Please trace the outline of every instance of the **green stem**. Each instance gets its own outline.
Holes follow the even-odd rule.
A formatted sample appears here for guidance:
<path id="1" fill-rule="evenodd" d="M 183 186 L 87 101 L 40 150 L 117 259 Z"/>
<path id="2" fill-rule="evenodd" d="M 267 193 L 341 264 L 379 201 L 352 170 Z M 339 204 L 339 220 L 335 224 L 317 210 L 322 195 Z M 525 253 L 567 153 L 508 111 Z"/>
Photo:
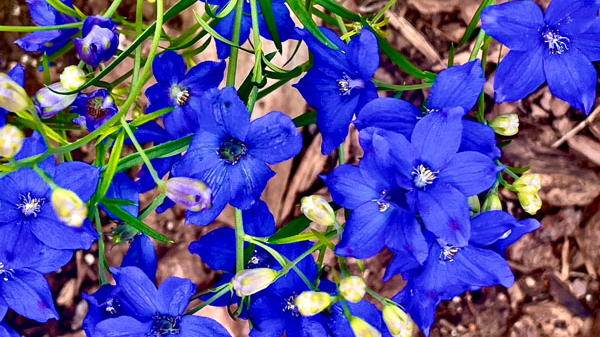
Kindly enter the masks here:
<path id="1" fill-rule="evenodd" d="M 218 292 L 205 302 L 198 306 L 189 310 L 186 314 L 187 315 L 192 315 L 210 304 L 228 292 L 231 292 L 231 288 L 230 284 L 228 284 L 224 287 Z"/>
<path id="2" fill-rule="evenodd" d="M 106 18 L 112 17 L 120 5 L 123 0 L 114 0 L 103 16 Z M 136 21 L 137 23 L 137 19 L 136 17 Z"/>
<path id="3" fill-rule="evenodd" d="M 164 185 L 164 182 L 159 177 L 150 160 L 145 153 L 144 149 L 141 146 L 137 140 L 128 124 L 125 120 L 125 117 L 121 117 L 121 124 L 129 137 L 140 156 L 148 168 L 151 175 L 155 183 L 159 186 Z"/>
<path id="4" fill-rule="evenodd" d="M 166 194 L 162 193 L 154 199 L 152 203 L 143 210 L 138 217 L 139 220 L 142 221 L 161 205 L 164 201 L 166 197 Z"/>
<path id="5" fill-rule="evenodd" d="M 244 240 L 245 234 L 243 224 L 242 211 L 236 208 L 235 211 L 235 220 L 236 228 L 235 226 L 236 240 L 236 272 L 239 272 L 244 269 Z"/>
<path id="6" fill-rule="evenodd" d="M 46 26 L 8 26 L 0 25 L 0 32 L 27 32 L 44 31 L 48 31 L 82 27 L 83 22 L 75 22 L 77 23 L 72 23 L 60 25 Z"/>
<path id="7" fill-rule="evenodd" d="M 423 83 L 424 84 L 408 85 L 397 85 L 385 83 L 377 80 L 372 80 L 373 82 L 376 86 L 378 90 L 390 90 L 400 92 L 408 91 L 413 90 L 419 90 L 424 88 L 428 88 L 433 86 L 433 82 Z"/>
<path id="8" fill-rule="evenodd" d="M 387 303 L 387 300 L 381 296 L 376 292 L 368 287 L 366 288 L 366 292 L 376 299 L 384 305 Z"/>
<path id="9" fill-rule="evenodd" d="M 235 86 L 237 63 L 239 51 L 238 48 L 234 48 L 232 47 L 228 65 L 226 85 L 233 87 Z M 244 0 L 237 0 L 235 17 L 234 18 L 234 28 L 233 32 L 232 43 L 239 46 L 240 42 L 241 28 L 241 22 L 243 11 Z"/>
<path id="10" fill-rule="evenodd" d="M 98 263 L 100 283 L 101 286 L 109 283 L 107 279 L 106 274 L 108 270 L 106 262 L 105 251 L 105 246 L 102 227 L 99 213 L 96 208 L 94 216 L 95 223 L 96 229 L 99 235 L 98 244 Z"/>
<path id="11" fill-rule="evenodd" d="M 345 152 L 344 143 L 341 143 L 339 147 L 339 164 L 340 166 L 344 164 L 346 162 L 345 157 Z"/>
<path id="12" fill-rule="evenodd" d="M 145 0 L 137 0 L 136 9 L 136 13 L 135 32 L 136 36 L 140 36 L 142 32 L 143 16 L 143 5 Z M 138 79 L 139 73 L 141 66 L 141 60 L 142 44 L 136 48 L 135 55 L 132 83 L 135 83 Z"/>
<path id="13" fill-rule="evenodd" d="M 371 22 L 374 24 L 378 22 L 385 13 L 395 4 L 397 0 L 390 0 L 379 13 L 375 16 Z"/>

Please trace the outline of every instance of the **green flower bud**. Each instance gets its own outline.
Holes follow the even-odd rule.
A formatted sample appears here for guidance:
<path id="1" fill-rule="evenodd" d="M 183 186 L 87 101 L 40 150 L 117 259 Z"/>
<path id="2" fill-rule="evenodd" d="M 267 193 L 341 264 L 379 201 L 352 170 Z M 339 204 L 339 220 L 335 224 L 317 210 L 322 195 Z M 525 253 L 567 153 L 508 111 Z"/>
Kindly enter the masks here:
<path id="1" fill-rule="evenodd" d="M 64 69 L 60 76 L 60 82 L 62 87 L 70 91 L 76 90 L 82 86 L 86 81 L 86 76 L 82 69 L 74 65 L 72 65 L 65 68 Z"/>
<path id="2" fill-rule="evenodd" d="M 331 295 L 325 292 L 305 291 L 296 297 L 295 301 L 295 305 L 301 315 L 306 316 L 311 316 L 315 315 L 319 313 L 331 305 L 332 301 Z"/>
<path id="3" fill-rule="evenodd" d="M 412 336 L 414 325 L 412 320 L 403 310 L 398 307 L 394 305 L 385 305 L 383 311 L 383 318 L 386 325 L 391 334 L 395 337 L 408 337 Z"/>
<path id="4" fill-rule="evenodd" d="M 489 124 L 494 130 L 497 134 L 504 136 L 512 136 L 518 133 L 519 123 L 519 119 L 517 114 L 506 114 L 497 117 Z"/>
<path id="5" fill-rule="evenodd" d="M 515 188 L 518 193 L 526 193 L 533 194 L 538 192 L 541 188 L 541 176 L 538 174 L 524 174 L 513 183 L 513 187 Z"/>
<path id="6" fill-rule="evenodd" d="M 381 333 L 375 328 L 361 319 L 354 316 L 350 318 L 350 324 L 353 331 L 356 337 L 381 337 Z"/>
<path id="7" fill-rule="evenodd" d="M 212 192 L 209 187 L 199 180 L 185 177 L 173 177 L 166 181 L 165 188 L 165 192 L 168 198 L 177 204 L 191 211 L 200 211 L 208 209 L 212 206 Z"/>
<path id="8" fill-rule="evenodd" d="M 24 133 L 20 129 L 15 126 L 10 124 L 6 124 L 6 125 L 0 128 L 0 156 L 7 158 L 12 158 L 21 150 L 25 137 Z"/>
<path id="9" fill-rule="evenodd" d="M 500 199 L 498 195 L 494 193 L 491 194 L 490 193 L 484 202 L 483 209 L 484 213 L 485 212 L 493 210 L 502 210 L 503 206 Z"/>
<path id="10" fill-rule="evenodd" d="M 306 217 L 312 221 L 318 224 L 325 226 L 330 226 L 335 224 L 335 214 L 333 210 L 329 204 L 322 196 L 316 195 L 312 195 L 301 198 L 301 210 Z"/>
<path id="11" fill-rule="evenodd" d="M 532 215 L 535 215 L 542 205 L 542 202 L 537 192 L 533 193 L 524 193 L 518 192 L 518 198 L 520 203 L 523 209 L 528 213 Z"/>
<path id="12" fill-rule="evenodd" d="M 479 214 L 481 211 L 481 206 L 480 201 L 478 196 L 470 196 L 472 197 L 468 197 L 468 204 L 470 209 L 471 215 L 472 216 Z"/>
<path id="13" fill-rule="evenodd" d="M 361 301 L 364 296 L 366 292 L 366 284 L 363 278 L 356 276 L 350 276 L 341 280 L 339 286 L 339 291 L 342 296 L 348 301 L 353 303 L 357 303 Z"/>
<path id="14" fill-rule="evenodd" d="M 73 227 L 79 227 L 82 225 L 88 214 L 88 209 L 86 204 L 81 200 L 77 194 L 69 190 L 61 188 L 55 188 L 51 197 L 53 206 L 60 220 Z"/>
<path id="15" fill-rule="evenodd" d="M 242 297 L 254 294 L 266 288 L 275 281 L 278 275 L 278 271 L 268 268 L 257 268 L 253 269 L 249 269 L 243 270 L 237 273 L 232 280 L 231 283 L 238 296 Z"/>
<path id="16" fill-rule="evenodd" d="M 4 73 L 0 73 L 0 107 L 12 112 L 22 112 L 28 110 L 33 104 L 33 103 L 23 88 L 19 85 L 6 74 Z"/>

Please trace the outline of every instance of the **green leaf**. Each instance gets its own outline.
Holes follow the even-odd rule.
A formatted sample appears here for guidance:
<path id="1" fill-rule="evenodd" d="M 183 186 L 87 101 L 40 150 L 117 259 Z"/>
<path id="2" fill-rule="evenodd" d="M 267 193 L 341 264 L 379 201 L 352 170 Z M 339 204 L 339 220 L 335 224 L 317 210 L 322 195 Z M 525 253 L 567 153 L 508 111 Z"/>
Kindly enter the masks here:
<path id="1" fill-rule="evenodd" d="M 361 22 L 361 17 L 337 3 L 336 1 L 330 0 L 315 0 L 315 4 L 323 6 L 324 8 L 341 17 L 355 22 Z"/>
<path id="2" fill-rule="evenodd" d="M 198 13 L 194 12 L 195 17 L 198 22 L 208 33 L 210 35 L 214 38 L 234 48 L 237 48 L 245 51 L 249 53 L 253 53 L 253 51 L 244 48 L 235 44 L 231 41 L 227 39 L 222 36 L 217 32 L 205 21 L 203 19 Z"/>
<path id="3" fill-rule="evenodd" d="M 183 138 L 161 144 L 145 150 L 147 157 L 151 159 L 170 156 L 184 152 L 188 148 L 190 141 L 191 143 L 192 136 L 188 136 Z M 115 171 L 120 172 L 130 168 L 136 165 L 142 164 L 143 162 L 139 153 L 135 153 L 121 159 Z M 103 171 L 108 169 L 107 167 L 103 167 Z"/>
<path id="4" fill-rule="evenodd" d="M 282 54 L 282 46 L 275 20 L 271 5 L 273 0 L 259 0 L 260 5 L 262 10 L 262 13 L 273 41 L 278 51 Z"/>
<path id="5" fill-rule="evenodd" d="M 103 198 L 106 194 L 112 182 L 113 178 L 117 171 L 117 168 L 123 147 L 125 136 L 125 132 L 118 133 L 118 135 L 114 145 L 112 149 L 107 168 L 103 177 L 102 184 L 97 193 L 99 198 Z"/>
<path id="6" fill-rule="evenodd" d="M 477 28 L 477 24 L 479 23 L 482 10 L 488 6 L 496 2 L 494 1 L 496 0 L 483 0 L 479 7 L 478 8 L 466 29 L 465 33 L 462 38 L 459 46 L 463 46 L 469 39 Z"/>
<path id="7" fill-rule="evenodd" d="M 66 5 L 60 1 L 58 0 L 46 0 L 46 2 L 56 9 L 58 11 L 62 13 L 73 17 L 78 18 L 84 19 L 85 17 L 86 16 L 81 17 L 79 12 L 78 14 L 78 11 Z"/>
<path id="8" fill-rule="evenodd" d="M 104 206 L 112 213 L 117 217 L 136 229 L 159 241 L 167 243 L 173 243 L 174 241 L 162 235 L 138 219 L 127 212 L 121 209 L 118 205 L 106 204 Z"/>
<path id="9" fill-rule="evenodd" d="M 101 203 L 105 204 L 109 204 L 119 206 L 136 206 L 137 204 L 129 200 L 122 199 L 118 199 L 108 198 L 104 197 L 106 198 L 103 198 Z"/>
<path id="10" fill-rule="evenodd" d="M 293 220 L 286 226 L 277 231 L 273 236 L 268 239 L 269 242 L 274 241 L 281 239 L 290 237 L 299 234 L 303 231 L 310 226 L 311 221 L 305 216 L 301 214 L 301 216 Z"/>
<path id="11" fill-rule="evenodd" d="M 305 7 L 304 3 L 300 0 L 286 0 L 286 2 L 290 8 L 295 14 L 300 21 L 309 32 L 322 43 L 328 47 L 334 50 L 340 50 L 334 43 L 330 41 L 328 37 L 324 35 L 312 18 L 312 16 Z"/>
<path id="12" fill-rule="evenodd" d="M 300 127 L 309 125 L 314 124 L 316 123 L 317 115 L 317 111 L 312 111 L 303 114 L 293 119 L 293 121 L 297 127 Z"/>
<path id="13" fill-rule="evenodd" d="M 327 238 L 327 236 L 320 232 L 313 229 L 311 229 L 311 232 L 318 238 L 320 242 L 326 246 L 328 248 L 333 251 L 335 251 L 335 246 L 329 238 Z"/>
<path id="14" fill-rule="evenodd" d="M 531 168 L 531 166 L 521 167 L 517 167 L 507 166 L 507 170 L 508 169 L 514 173 L 519 175 L 524 173 L 530 170 Z"/>

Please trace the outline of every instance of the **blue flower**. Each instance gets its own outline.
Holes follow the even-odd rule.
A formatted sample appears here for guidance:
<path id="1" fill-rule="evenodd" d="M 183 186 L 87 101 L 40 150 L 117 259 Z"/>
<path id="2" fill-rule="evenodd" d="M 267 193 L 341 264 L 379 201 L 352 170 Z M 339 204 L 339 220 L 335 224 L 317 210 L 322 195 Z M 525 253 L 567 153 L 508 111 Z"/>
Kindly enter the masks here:
<path id="1" fill-rule="evenodd" d="M 358 166 L 346 164 L 337 168 L 330 174 L 323 178 L 335 202 L 352 212 L 346 223 L 341 242 L 337 246 L 335 251 L 337 255 L 354 257 L 360 259 L 368 258 L 377 254 L 386 246 L 398 254 L 409 255 L 407 260 L 416 261 L 419 266 L 427 257 L 428 247 L 421 230 L 421 226 L 409 210 L 404 198 L 405 191 L 398 186 L 390 177 L 395 174 L 388 156 L 382 156 L 377 152 L 386 150 L 379 144 L 374 145 L 372 149 L 365 149 L 365 155 Z M 381 136 L 368 133 L 376 130 L 372 128 L 361 132 L 361 143 L 364 143 L 366 138 L 372 139 Z M 384 134 L 390 132 L 379 130 Z"/>
<path id="2" fill-rule="evenodd" d="M 139 211 L 139 184 L 134 181 L 124 172 L 119 172 L 114 176 L 111 184 L 105 196 L 105 199 L 115 199 L 128 201 L 134 204 L 132 205 L 119 205 L 119 207 L 133 216 L 137 218 Z M 105 208 L 104 205 L 100 203 L 100 207 L 113 219 L 120 219 Z"/>
<path id="3" fill-rule="evenodd" d="M 89 249 L 98 237 L 98 233 L 93 228 L 87 219 L 81 227 L 71 227 L 60 221 L 51 203 L 52 190 L 33 169 L 21 169 L 7 175 L 0 179 L 0 201 L 2 205 L 2 212 L 0 212 L 0 228 L 4 232 L 13 231 L 21 227 L 23 238 L 35 237 L 50 247 L 57 249 Z M 101 169 L 82 162 L 66 162 L 59 165 L 55 164 L 54 158 L 50 158 L 44 162 L 40 166 L 58 186 L 73 191 L 85 202 L 89 200 L 96 190 Z M 36 132 L 30 138 L 26 139 L 23 148 L 15 158 L 22 159 L 45 152 L 47 149 L 41 136 Z"/>
<path id="4" fill-rule="evenodd" d="M 0 337 L 21 337 L 21 335 L 20 335 L 7 325 L 4 323 L 0 322 Z M 0 311 L 2 310 L 0 307 Z"/>
<path id="5" fill-rule="evenodd" d="M 37 31 L 32 33 L 21 39 L 16 40 L 15 43 L 27 52 L 39 52 L 48 54 L 52 54 L 64 46 L 79 32 L 79 28 L 71 28 L 67 29 L 42 31 Z M 35 23 L 40 26 L 50 26 L 68 24 L 80 21 L 77 19 L 59 12 L 45 0 L 27 0 L 32 18 Z M 59 0 L 68 7 L 73 7 L 72 0 Z"/>
<path id="6" fill-rule="evenodd" d="M 3 228 L 0 241 L 0 317 L 4 316 L 5 308 L 9 307 L 22 316 L 41 322 L 45 322 L 50 319 L 59 319 L 53 303 L 51 289 L 44 275 L 57 270 L 69 262 L 72 256 L 72 251 L 55 249 L 49 247 L 27 233 L 28 229 L 21 226 L 17 226 L 8 230 Z"/>
<path id="7" fill-rule="evenodd" d="M 198 127 L 198 111 L 201 111 L 202 95 L 206 90 L 217 87 L 222 82 L 225 66 L 225 62 L 203 62 L 193 67 L 186 73 L 186 66 L 183 58 L 174 51 L 167 51 L 153 60 L 153 72 L 157 83 L 146 90 L 146 94 L 150 103 L 147 111 L 152 112 L 169 107 L 176 108 L 164 117 L 165 128 L 174 139 L 180 138 L 195 132 Z"/>
<path id="8" fill-rule="evenodd" d="M 475 60 L 464 65 L 451 67 L 439 73 L 432 87 L 431 92 L 426 104 L 425 113 L 410 103 L 399 99 L 391 98 L 378 98 L 368 103 L 360 110 L 354 123 L 358 130 L 370 127 L 376 127 L 400 133 L 404 135 L 407 139 L 411 137 L 414 127 L 424 114 L 440 112 L 445 109 L 459 107 L 463 108 L 465 113 L 469 112 L 476 103 L 482 93 L 485 82 L 483 75 L 483 69 L 479 60 Z M 484 154 L 494 159 L 501 157 L 501 152 L 497 145 L 494 130 L 489 126 L 469 120 L 463 118 L 463 127 L 460 151 L 476 151 Z"/>
<path id="9" fill-rule="evenodd" d="M 490 211 L 481 214 L 471 220 L 471 239 L 468 245 L 460 248 L 449 244 L 440 239 L 436 239 L 429 235 L 430 247 L 429 255 L 423 267 L 410 273 L 408 285 L 392 299 L 404 306 L 424 334 L 428 335 L 435 316 L 435 309 L 441 300 L 448 300 L 465 292 L 477 290 L 483 287 L 498 285 L 509 287 L 514 283 L 514 275 L 504 257 L 489 247 L 509 237 L 515 229 L 519 232 L 516 239 L 524 234 L 521 229 L 525 227 L 534 231 L 535 223 L 540 224 L 535 220 L 530 220 L 519 222 L 508 213 L 501 211 Z"/>
<path id="10" fill-rule="evenodd" d="M 211 209 L 200 212 L 186 212 L 186 222 L 202 226 L 208 225 L 221 213 L 228 203 L 237 208 L 247 210 L 255 206 L 265 188 L 268 181 L 274 174 L 267 164 L 276 164 L 287 160 L 298 154 L 302 147 L 302 138 L 291 118 L 281 112 L 275 111 L 252 121 L 244 103 L 240 100 L 234 88 L 226 88 L 222 90 L 212 89 L 203 95 L 200 113 L 202 117 L 201 129 L 196 133 L 186 154 L 172 169 L 174 176 L 187 176 L 205 182 L 213 191 L 213 205 Z"/>
<path id="11" fill-rule="evenodd" d="M 295 85 L 309 105 L 314 106 L 318 110 L 317 123 L 323 136 L 322 153 L 328 155 L 344 141 L 348 133 L 348 127 L 354 115 L 368 102 L 378 97 L 376 88 L 371 80 L 379 66 L 379 51 L 377 39 L 373 33 L 365 29 L 347 45 L 330 30 L 322 28 L 323 32 L 341 49 L 337 51 L 329 48 L 316 39 L 306 30 L 299 31 L 314 56 L 314 65 L 304 77 Z"/>
<path id="12" fill-rule="evenodd" d="M 460 107 L 429 114 L 422 118 L 415 126 L 410 143 L 401 133 L 373 131 L 371 140 L 362 144 L 366 151 L 371 148 L 379 151 L 393 161 L 396 168 L 396 183 L 407 191 L 406 198 L 408 206 L 420 216 L 426 228 L 447 242 L 459 247 L 467 244 L 470 235 L 467 197 L 476 195 L 492 187 L 502 166 L 498 166 L 488 157 L 478 152 L 470 151 L 458 152 L 461 140 L 463 108 Z M 387 156 L 385 151 L 377 149 L 387 149 Z"/>
<path id="13" fill-rule="evenodd" d="M 73 40 L 79 56 L 82 61 L 93 67 L 97 67 L 100 63 L 108 61 L 116 53 L 119 42 L 119 36 L 117 32 L 117 25 L 112 19 L 99 16 L 88 16 L 84 22 L 82 30 L 82 34 L 83 38 L 77 38 Z"/>
<path id="14" fill-rule="evenodd" d="M 592 62 L 600 60 L 600 21 L 598 17 L 599 0 L 554 0 L 549 6 L 545 15 L 535 2 L 527 1 L 517 1 L 488 7 L 481 13 L 482 27 L 485 32 L 507 46 L 511 50 L 500 64 L 496 73 L 494 85 L 496 103 L 517 101 L 529 95 L 546 82 L 553 95 L 567 102 L 575 108 L 588 114 L 595 103 L 597 78 L 597 73 Z"/>
<path id="15" fill-rule="evenodd" d="M 296 39 L 295 24 L 291 17 L 288 9 L 285 4 L 285 0 L 272 0 L 271 7 L 279 36 L 281 42 L 290 39 Z M 214 28 L 223 37 L 231 41 L 233 36 L 236 9 L 220 20 Z M 244 6 L 240 29 L 240 45 L 243 45 L 248 39 L 252 28 L 251 7 L 247 1 Z M 258 18 L 260 35 L 264 38 L 272 40 L 272 37 L 270 33 L 261 9 L 260 3 L 257 0 L 257 5 L 259 13 Z M 229 57 L 231 52 L 231 46 L 225 43 L 215 39 L 217 50 L 218 59 L 225 59 Z M 218 5 L 220 9 L 225 7 L 230 0 L 206 0 L 205 2 L 211 5 Z"/>
<path id="16" fill-rule="evenodd" d="M 86 127 L 88 131 L 92 132 L 103 125 L 117 113 L 118 109 L 109 93 L 106 89 L 100 89 L 88 94 L 80 93 L 71 106 L 71 112 L 81 115 L 75 119 L 74 122 L 82 126 Z"/>
<path id="17" fill-rule="evenodd" d="M 63 87 L 61 83 L 57 82 L 52 84 L 37 91 L 34 97 L 34 102 L 38 113 L 41 117 L 46 118 L 53 117 L 61 111 L 67 108 L 75 101 L 78 96 L 78 93 L 66 95 L 62 94 L 70 91 Z"/>
<path id="18" fill-rule="evenodd" d="M 164 281 L 158 289 L 142 271 L 135 267 L 110 268 L 114 276 L 120 293 L 121 304 L 130 314 L 104 320 L 95 325 L 95 334 L 90 337 L 121 336 L 153 336 L 157 337 L 176 336 L 186 337 L 205 336 L 226 337 L 230 336 L 226 329 L 214 320 L 209 318 L 184 314 L 190 300 L 196 291 L 196 287 L 190 280 L 173 277 Z"/>
<path id="19" fill-rule="evenodd" d="M 24 88 L 25 84 L 25 68 L 20 64 L 16 64 L 15 67 L 8 72 L 9 77 L 14 81 L 20 86 Z M 6 118 L 9 112 L 6 109 L 0 108 L 0 126 L 4 126 L 6 123 Z"/>

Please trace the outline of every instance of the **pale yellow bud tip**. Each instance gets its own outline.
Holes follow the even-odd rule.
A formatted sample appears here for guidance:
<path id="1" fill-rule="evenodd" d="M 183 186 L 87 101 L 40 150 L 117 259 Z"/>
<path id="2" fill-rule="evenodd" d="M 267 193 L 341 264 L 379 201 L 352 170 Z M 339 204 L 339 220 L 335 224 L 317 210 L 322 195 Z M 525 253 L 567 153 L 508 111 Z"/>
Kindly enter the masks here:
<path id="1" fill-rule="evenodd" d="M 485 212 L 493 210 L 502 210 L 502 204 L 500 199 L 498 195 L 496 194 L 491 194 L 485 199 L 483 207 L 483 211 Z"/>
<path id="2" fill-rule="evenodd" d="M 355 336 L 356 337 L 381 337 L 381 333 L 375 328 L 361 319 L 357 317 L 353 316 L 350 320 L 350 324 Z"/>
<path id="3" fill-rule="evenodd" d="M 63 71 L 60 76 L 60 82 L 64 89 L 71 91 L 75 90 L 82 86 L 86 82 L 85 73 L 78 67 L 74 65 L 66 67 Z"/>
<path id="4" fill-rule="evenodd" d="M 386 305 L 383 310 L 383 318 L 386 325 L 392 336 L 397 337 L 408 337 L 412 336 L 414 325 L 412 320 L 403 310 L 398 307 L 394 305 Z"/>
<path id="5" fill-rule="evenodd" d="M 542 207 L 542 203 L 541 199 L 537 193 L 538 192 L 532 193 L 518 193 L 518 198 L 521 205 L 524 210 L 531 215 L 535 215 L 540 208 Z"/>
<path id="6" fill-rule="evenodd" d="M 20 129 L 15 126 L 7 124 L 0 128 L 0 156 L 7 158 L 12 158 L 21 150 L 25 137 L 24 133 Z"/>
<path id="7" fill-rule="evenodd" d="M 306 291 L 298 295 L 295 300 L 295 304 L 297 308 L 301 315 L 306 316 L 312 316 L 317 314 L 324 310 L 331 305 L 332 300 L 330 295 L 324 292 Z"/>
<path id="8" fill-rule="evenodd" d="M 232 280 L 231 283 L 238 296 L 242 297 L 254 294 L 266 288 L 275 281 L 278 275 L 278 271 L 268 268 L 257 268 L 253 269 L 249 269 L 243 270 L 237 273 Z"/>
<path id="9" fill-rule="evenodd" d="M 307 218 L 316 223 L 325 226 L 331 226 L 335 224 L 335 214 L 333 210 L 329 204 L 322 196 L 316 195 L 312 195 L 301 198 L 301 206 L 300 208 L 302 212 Z"/>
<path id="10" fill-rule="evenodd" d="M 519 119 L 517 114 L 505 114 L 507 115 L 502 115 L 495 118 L 489 125 L 493 128 L 495 132 L 503 136 L 512 136 L 518 133 L 519 127 Z"/>
<path id="11" fill-rule="evenodd" d="M 342 296 L 348 301 L 353 303 L 357 303 L 361 301 L 364 296 L 366 292 L 366 284 L 362 277 L 354 276 L 350 276 L 341 280 L 339 286 L 339 291 Z"/>
<path id="12" fill-rule="evenodd" d="M 86 204 L 81 200 L 77 194 L 69 190 L 61 188 L 56 188 L 52 194 L 52 204 L 60 220 L 73 227 L 79 227 L 82 225 L 88 214 L 88 209 Z"/>

